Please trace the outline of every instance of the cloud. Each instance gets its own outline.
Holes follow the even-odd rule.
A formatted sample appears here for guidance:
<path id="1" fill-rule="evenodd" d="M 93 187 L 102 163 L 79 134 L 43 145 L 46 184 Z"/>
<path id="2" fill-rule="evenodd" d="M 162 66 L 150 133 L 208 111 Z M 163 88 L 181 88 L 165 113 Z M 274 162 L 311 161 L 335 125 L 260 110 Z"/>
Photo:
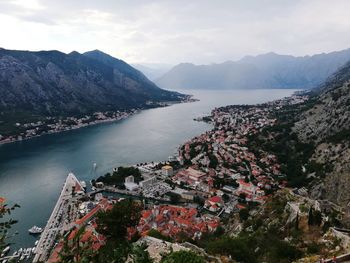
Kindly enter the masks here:
<path id="1" fill-rule="evenodd" d="M 208 63 L 237 59 L 246 55 L 254 55 L 272 51 L 285 54 L 304 55 L 338 50 L 350 47 L 350 23 L 347 12 L 350 8 L 350 1 L 344 0 L 234 0 L 213 1 L 209 0 L 101 0 L 0 0 L 0 23 L 5 26 L 0 27 L 0 45 L 6 48 L 39 50 L 56 49 L 66 52 L 76 50 L 81 52 L 97 48 L 129 62 L 148 62 L 175 63 L 183 62 Z"/>

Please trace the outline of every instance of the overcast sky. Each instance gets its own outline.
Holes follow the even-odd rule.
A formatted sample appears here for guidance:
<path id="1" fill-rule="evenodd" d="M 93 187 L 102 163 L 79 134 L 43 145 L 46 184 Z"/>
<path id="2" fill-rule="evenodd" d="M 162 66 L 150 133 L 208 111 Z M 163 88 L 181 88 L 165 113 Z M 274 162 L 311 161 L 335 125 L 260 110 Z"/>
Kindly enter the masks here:
<path id="1" fill-rule="evenodd" d="M 216 63 L 228 60 L 235 60 L 247 55 L 254 55 L 273 51 L 281 54 L 306 55 L 350 48 L 350 0 L 192 0 L 48 0 L 0 0 L 0 46 L 8 49 L 47 50 L 55 49 L 65 52 L 75 51 L 82 52 L 94 49 L 99 49 L 130 63 L 142 62 L 155 62 L 175 64 L 181 62 L 190 62 L 198 64 Z"/>

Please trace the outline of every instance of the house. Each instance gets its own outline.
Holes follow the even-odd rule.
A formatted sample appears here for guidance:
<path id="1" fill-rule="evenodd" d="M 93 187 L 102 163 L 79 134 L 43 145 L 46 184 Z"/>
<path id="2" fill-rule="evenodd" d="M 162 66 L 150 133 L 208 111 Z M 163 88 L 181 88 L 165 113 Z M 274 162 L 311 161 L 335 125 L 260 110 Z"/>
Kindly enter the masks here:
<path id="1" fill-rule="evenodd" d="M 173 170 L 172 166 L 168 165 L 166 165 L 162 167 L 162 175 L 169 177 L 173 175 Z"/>
<path id="2" fill-rule="evenodd" d="M 220 210 L 223 207 L 224 203 L 221 197 L 217 196 L 215 196 L 208 198 L 205 202 L 205 208 L 212 212 L 216 212 Z"/>

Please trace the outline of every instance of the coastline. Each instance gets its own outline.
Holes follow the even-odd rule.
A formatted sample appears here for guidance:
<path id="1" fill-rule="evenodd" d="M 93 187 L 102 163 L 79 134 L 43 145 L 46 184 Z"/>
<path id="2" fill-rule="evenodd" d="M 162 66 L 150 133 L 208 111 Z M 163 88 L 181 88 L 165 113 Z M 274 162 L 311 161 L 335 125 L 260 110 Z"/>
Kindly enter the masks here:
<path id="1" fill-rule="evenodd" d="M 92 122 L 87 124 L 84 124 L 78 127 L 75 127 L 75 126 L 62 130 L 53 131 L 41 134 L 28 137 L 20 139 L 15 139 L 8 141 L 4 140 L 0 141 L 0 146 L 3 145 L 13 143 L 30 140 L 36 138 L 43 137 L 41 136 L 56 134 L 70 131 L 77 130 L 82 128 L 86 128 L 88 127 L 106 123 L 109 123 L 119 121 L 128 118 L 133 115 L 144 109 L 140 109 L 142 110 L 137 110 L 134 112 L 133 113 L 129 113 L 128 116 L 119 118 L 115 118 L 97 121 Z"/>
<path id="2" fill-rule="evenodd" d="M 132 109 L 125 111 L 123 111 L 121 116 L 110 118 L 100 120 L 96 120 L 91 122 L 77 125 L 68 126 L 63 129 L 59 130 L 50 130 L 49 132 L 45 132 L 40 134 L 33 135 L 19 139 L 18 137 L 9 139 L 0 139 L 0 147 L 3 145 L 13 143 L 25 141 L 43 136 L 48 135 L 56 134 L 88 127 L 106 123 L 110 123 L 120 121 L 128 118 L 144 110 L 152 109 L 157 108 L 168 107 L 176 104 L 187 103 L 195 102 L 200 100 L 192 98 L 192 94 L 184 100 L 180 101 L 172 101 L 160 103 L 156 106 L 152 107 L 146 107 L 138 109 Z"/>

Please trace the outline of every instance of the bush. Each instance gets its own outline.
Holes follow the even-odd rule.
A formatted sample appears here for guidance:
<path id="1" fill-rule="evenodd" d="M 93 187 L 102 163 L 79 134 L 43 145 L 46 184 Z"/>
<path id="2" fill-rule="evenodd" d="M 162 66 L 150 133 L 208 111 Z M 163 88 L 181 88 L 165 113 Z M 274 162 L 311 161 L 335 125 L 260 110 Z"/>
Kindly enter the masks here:
<path id="1" fill-rule="evenodd" d="M 182 251 L 173 252 L 162 258 L 161 263 L 204 263 L 205 261 L 203 257 L 198 255 L 191 251 L 190 251 L 180 250 Z"/>

